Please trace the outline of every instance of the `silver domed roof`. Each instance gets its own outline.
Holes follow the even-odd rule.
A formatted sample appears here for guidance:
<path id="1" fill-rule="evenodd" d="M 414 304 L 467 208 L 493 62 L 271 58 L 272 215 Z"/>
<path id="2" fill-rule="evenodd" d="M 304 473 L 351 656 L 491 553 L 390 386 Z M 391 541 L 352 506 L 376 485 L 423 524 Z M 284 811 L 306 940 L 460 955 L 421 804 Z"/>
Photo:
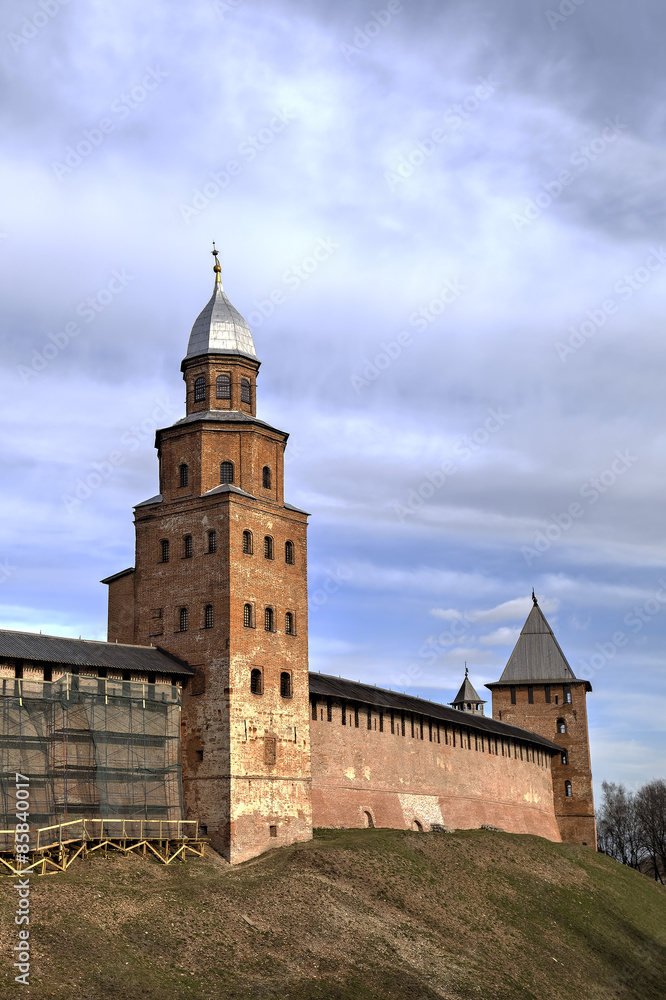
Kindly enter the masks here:
<path id="1" fill-rule="evenodd" d="M 225 293 L 222 285 L 219 265 L 215 265 L 215 285 L 213 295 L 195 321 L 190 335 L 186 357 L 190 358 L 195 356 L 212 353 L 242 354 L 257 359 L 251 332 L 245 320 L 230 302 Z"/>

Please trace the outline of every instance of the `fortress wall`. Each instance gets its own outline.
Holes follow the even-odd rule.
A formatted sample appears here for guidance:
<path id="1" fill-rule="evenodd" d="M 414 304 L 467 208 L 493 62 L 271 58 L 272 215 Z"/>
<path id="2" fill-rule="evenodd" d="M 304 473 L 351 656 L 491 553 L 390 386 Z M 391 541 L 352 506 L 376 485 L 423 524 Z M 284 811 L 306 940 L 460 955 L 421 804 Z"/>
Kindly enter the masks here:
<path id="1" fill-rule="evenodd" d="M 395 733 L 391 734 L 390 713 L 384 709 L 382 732 L 378 709 L 371 709 L 371 730 L 367 725 L 367 706 L 360 706 L 358 729 L 355 725 L 354 706 L 346 706 L 346 725 L 342 725 L 342 702 L 333 700 L 331 722 L 327 721 L 326 700 L 317 700 L 316 718 L 310 721 L 312 771 L 313 826 L 335 828 L 374 826 L 409 829 L 417 821 L 425 831 L 439 825 L 447 828 L 468 829 L 488 824 L 512 833 L 535 834 L 556 842 L 561 839 L 555 816 L 549 755 L 527 744 L 520 745 L 508 740 L 497 739 L 497 753 L 494 735 L 468 730 L 461 712 L 461 725 L 439 723 L 439 744 L 437 721 L 423 717 L 423 738 L 421 738 L 421 716 L 415 716 L 414 738 L 411 734 L 411 715 L 405 712 L 405 736 L 401 733 L 400 714 L 396 713 Z"/>

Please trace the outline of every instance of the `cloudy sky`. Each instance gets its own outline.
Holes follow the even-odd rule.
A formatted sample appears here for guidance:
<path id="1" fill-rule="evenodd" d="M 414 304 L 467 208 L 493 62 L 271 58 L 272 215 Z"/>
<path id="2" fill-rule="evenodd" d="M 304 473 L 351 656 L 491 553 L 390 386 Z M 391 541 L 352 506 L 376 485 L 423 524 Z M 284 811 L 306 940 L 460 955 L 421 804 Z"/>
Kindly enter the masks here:
<path id="1" fill-rule="evenodd" d="M 290 432 L 287 499 L 312 512 L 310 543 L 311 667 L 447 702 L 461 683 L 465 660 L 478 690 L 500 675 L 528 611 L 533 586 L 575 672 L 593 682 L 589 703 L 595 780 L 620 780 L 633 787 L 664 773 L 666 590 L 665 490 L 666 84 L 662 50 L 666 12 L 658 0 L 502 0 L 391 0 L 391 4 L 226 0 L 62 3 L 57 0 L 6 0 L 2 7 L 2 278 L 0 616 L 4 627 L 104 638 L 106 589 L 96 581 L 133 563 L 132 505 L 156 493 L 154 430 L 184 413 L 180 365 L 192 323 L 212 292 L 211 239 L 222 249 L 224 288 L 253 329 L 261 366 L 259 415 Z"/>

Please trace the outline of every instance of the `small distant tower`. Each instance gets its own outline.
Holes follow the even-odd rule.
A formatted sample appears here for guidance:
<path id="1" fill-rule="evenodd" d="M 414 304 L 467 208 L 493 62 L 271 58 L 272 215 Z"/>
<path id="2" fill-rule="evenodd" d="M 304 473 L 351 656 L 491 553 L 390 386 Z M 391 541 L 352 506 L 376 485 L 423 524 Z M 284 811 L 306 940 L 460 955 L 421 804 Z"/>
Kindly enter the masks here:
<path id="1" fill-rule="evenodd" d="M 586 694 L 592 690 L 589 681 L 576 678 L 539 606 L 533 590 L 533 606 L 500 680 L 486 685 L 492 692 L 493 716 L 504 722 L 538 733 L 558 744 L 562 749 L 560 757 L 553 757 L 552 772 L 555 812 L 563 842 L 580 843 L 596 849 L 596 831 L 586 703 Z"/>
<path id="2" fill-rule="evenodd" d="M 465 677 L 456 697 L 450 704 L 454 708 L 460 711 L 483 716 L 484 712 L 483 706 L 487 702 L 481 699 L 468 678 L 468 669 L 465 664 Z"/>

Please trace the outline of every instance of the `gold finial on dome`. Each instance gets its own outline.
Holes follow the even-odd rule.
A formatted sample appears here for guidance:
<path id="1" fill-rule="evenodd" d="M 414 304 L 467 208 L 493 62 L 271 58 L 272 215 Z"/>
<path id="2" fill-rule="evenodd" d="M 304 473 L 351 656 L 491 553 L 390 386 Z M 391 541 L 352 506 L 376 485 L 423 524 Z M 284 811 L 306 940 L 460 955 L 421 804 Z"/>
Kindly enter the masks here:
<path id="1" fill-rule="evenodd" d="M 218 259 L 219 251 L 216 250 L 215 245 L 215 241 L 213 241 L 213 249 L 211 252 L 215 259 L 215 263 L 213 269 L 217 277 L 216 280 L 221 281 L 221 267 Z"/>

